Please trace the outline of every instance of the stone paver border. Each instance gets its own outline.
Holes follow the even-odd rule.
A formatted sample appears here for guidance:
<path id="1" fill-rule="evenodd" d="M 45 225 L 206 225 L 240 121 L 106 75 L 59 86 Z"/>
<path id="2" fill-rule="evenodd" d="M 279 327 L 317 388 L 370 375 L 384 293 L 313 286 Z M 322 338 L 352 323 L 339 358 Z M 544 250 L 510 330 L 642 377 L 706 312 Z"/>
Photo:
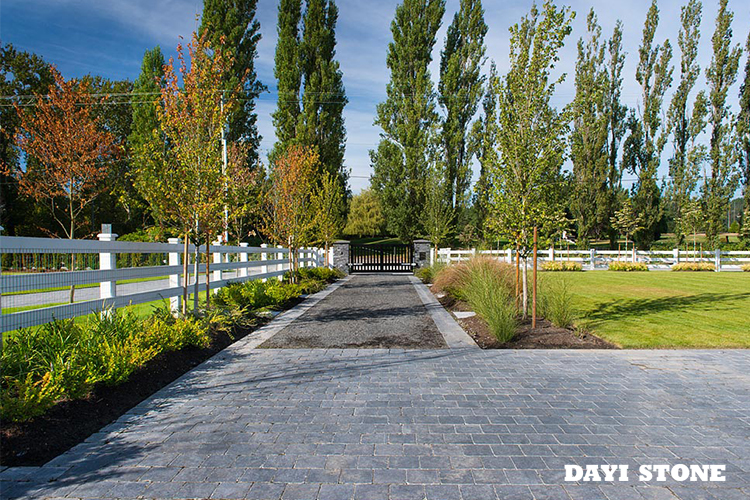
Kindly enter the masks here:
<path id="1" fill-rule="evenodd" d="M 475 349 L 480 349 L 475 342 L 445 309 L 434 296 L 423 282 L 415 276 L 408 276 L 411 282 L 415 288 L 421 300 L 447 343 L 449 348 L 454 349 L 460 349 L 464 348 Z"/>

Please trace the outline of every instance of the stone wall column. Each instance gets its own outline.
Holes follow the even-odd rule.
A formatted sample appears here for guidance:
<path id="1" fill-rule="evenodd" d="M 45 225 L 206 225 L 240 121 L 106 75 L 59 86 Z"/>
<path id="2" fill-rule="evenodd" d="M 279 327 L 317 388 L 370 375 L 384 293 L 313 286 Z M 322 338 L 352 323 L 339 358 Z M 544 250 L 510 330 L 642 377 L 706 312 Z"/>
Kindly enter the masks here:
<path id="1" fill-rule="evenodd" d="M 333 267 L 340 270 L 346 274 L 350 272 L 349 266 L 350 258 L 350 242 L 346 240 L 338 240 L 333 243 L 332 250 L 332 263 Z"/>
<path id="2" fill-rule="evenodd" d="M 430 262 L 431 244 L 429 240 L 422 239 L 418 239 L 413 242 L 414 251 L 413 254 L 413 261 L 415 269 L 429 266 Z"/>

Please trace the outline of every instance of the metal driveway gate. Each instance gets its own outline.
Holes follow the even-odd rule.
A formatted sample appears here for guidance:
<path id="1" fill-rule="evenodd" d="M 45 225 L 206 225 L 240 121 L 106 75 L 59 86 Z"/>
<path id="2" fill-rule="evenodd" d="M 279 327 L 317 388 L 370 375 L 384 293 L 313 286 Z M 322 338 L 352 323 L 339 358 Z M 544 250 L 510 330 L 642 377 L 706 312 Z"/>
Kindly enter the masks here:
<path id="1" fill-rule="evenodd" d="M 414 266 L 413 259 L 413 245 L 351 245 L 350 250 L 350 270 L 352 273 L 359 272 L 411 272 Z"/>

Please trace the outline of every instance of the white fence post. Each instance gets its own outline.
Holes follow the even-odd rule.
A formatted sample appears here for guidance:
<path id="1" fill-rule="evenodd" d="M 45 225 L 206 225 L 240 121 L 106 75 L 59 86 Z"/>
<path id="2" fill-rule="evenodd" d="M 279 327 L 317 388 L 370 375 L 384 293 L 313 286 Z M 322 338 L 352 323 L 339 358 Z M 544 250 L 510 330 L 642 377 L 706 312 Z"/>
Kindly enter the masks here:
<path id="1" fill-rule="evenodd" d="M 720 249 L 716 249 L 715 252 L 715 271 L 720 273 L 721 269 L 721 259 L 722 255 Z"/>
<path id="2" fill-rule="evenodd" d="M 506 261 L 508 264 L 512 264 L 512 249 L 508 248 L 505 251 L 505 257 Z"/>
<path id="3" fill-rule="evenodd" d="M 596 266 L 595 264 L 596 254 L 596 249 L 592 248 L 590 250 L 590 262 L 591 270 L 595 270 Z"/>
<path id="4" fill-rule="evenodd" d="M 268 255 L 267 253 L 262 251 L 261 256 L 261 261 L 267 261 L 268 259 Z M 264 264 L 261 268 L 261 273 L 264 274 L 268 273 L 268 266 Z M 262 249 L 266 249 L 268 248 L 268 244 L 264 243 L 260 245 Z M 268 278 L 262 278 L 262 282 L 266 282 Z"/>
<path id="5" fill-rule="evenodd" d="M 245 250 L 239 253 L 239 262 L 243 265 L 248 262 L 248 252 Z M 247 266 L 239 268 L 238 275 L 241 278 L 245 278 L 249 275 L 248 271 L 249 271 Z M 243 248 L 246 248 L 250 245 L 246 242 L 242 242 L 238 245 Z"/>
<path id="6" fill-rule="evenodd" d="M 675 265 L 679 264 L 680 259 L 679 248 L 675 248 L 673 251 L 673 259 L 674 261 L 673 265 Z"/>
<path id="7" fill-rule="evenodd" d="M 284 264 L 283 262 L 276 265 L 276 270 L 277 272 L 285 270 L 284 269 Z M 277 255 L 276 259 L 279 260 L 283 261 L 284 259 L 284 253 L 280 252 L 275 255 Z M 283 274 L 277 277 L 278 281 L 283 281 Z M 277 245 L 277 248 L 281 249 L 284 246 L 280 245 Z"/>
<path id="8" fill-rule="evenodd" d="M 449 265 L 451 264 L 451 249 L 450 247 L 446 249 L 446 264 Z"/>
<path id="9" fill-rule="evenodd" d="M 112 270 L 116 269 L 116 253 L 111 253 L 108 252 L 99 254 L 99 270 Z M 108 281 L 100 282 L 100 299 L 108 299 L 116 297 L 116 281 Z M 114 242 L 118 235 L 112 233 L 111 224 L 102 224 L 102 232 L 98 236 L 99 241 Z"/>
<path id="10" fill-rule="evenodd" d="M 180 266 L 181 262 L 181 254 L 179 246 L 180 242 L 180 238 L 169 238 L 167 242 L 171 245 L 175 245 L 175 251 L 170 251 L 168 255 L 168 266 Z M 182 295 L 177 295 L 179 296 L 170 297 L 170 309 L 173 314 L 178 314 L 181 310 Z M 175 288 L 180 286 L 180 273 L 169 275 L 169 288 Z"/>
<path id="11" fill-rule="evenodd" d="M 212 274 L 212 281 L 217 282 L 217 283 L 223 279 L 223 272 L 219 269 L 215 269 Z M 214 264 L 222 264 L 222 255 L 221 251 L 217 252 L 213 252 L 212 259 Z M 221 239 L 217 238 L 218 239 L 212 245 L 219 246 L 222 244 Z M 213 290 L 214 293 L 218 293 L 219 285 Z"/>
<path id="12" fill-rule="evenodd" d="M 550 262 L 554 262 L 555 260 L 555 251 L 554 246 L 550 246 L 549 251 L 549 260 Z"/>

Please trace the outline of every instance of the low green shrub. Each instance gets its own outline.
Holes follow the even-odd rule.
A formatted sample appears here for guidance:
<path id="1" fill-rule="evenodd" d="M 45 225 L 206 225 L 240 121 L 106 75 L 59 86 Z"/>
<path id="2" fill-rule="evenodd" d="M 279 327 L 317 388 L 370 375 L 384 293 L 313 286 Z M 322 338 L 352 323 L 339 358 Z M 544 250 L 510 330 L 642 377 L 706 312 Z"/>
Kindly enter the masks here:
<path id="1" fill-rule="evenodd" d="M 426 266 L 419 268 L 415 270 L 415 276 L 425 283 L 433 283 L 435 277 L 440 271 L 446 267 L 446 264 L 439 262 L 437 262 L 430 266 Z"/>
<path id="2" fill-rule="evenodd" d="M 344 273 L 340 270 L 336 268 L 320 267 L 310 267 L 306 268 L 299 268 L 295 273 L 298 281 L 308 280 L 317 281 L 322 281 L 327 283 L 331 283 L 344 277 Z M 286 278 L 288 281 L 289 275 L 287 272 Z"/>
<path id="3" fill-rule="evenodd" d="M 560 328 L 570 328 L 573 324 L 575 320 L 575 313 L 572 305 L 573 297 L 570 286 L 569 279 L 563 275 L 545 275 L 540 278 L 539 313 L 554 325 Z"/>
<path id="4" fill-rule="evenodd" d="M 609 264 L 609 270 L 612 271 L 630 272 L 641 271 L 648 271 L 648 266 L 644 263 L 638 262 L 618 261 L 614 261 Z"/>
<path id="5" fill-rule="evenodd" d="M 565 261 L 549 261 L 544 263 L 543 263 L 541 267 L 543 271 L 572 272 L 582 271 L 582 266 L 579 262 Z"/>
<path id="6" fill-rule="evenodd" d="M 206 347 L 210 340 L 207 321 L 190 318 L 165 318 L 164 314 L 156 313 L 143 322 L 129 308 L 122 311 L 112 310 L 100 315 L 93 315 L 85 323 L 76 323 L 71 320 L 56 321 L 34 329 L 24 329 L 5 339 L 0 360 L 0 384 L 3 388 L 0 403 L 0 417 L 14 421 L 22 421 L 43 413 L 60 399 L 74 399 L 86 395 L 95 384 L 117 385 L 127 379 L 132 372 L 162 352 L 191 347 Z"/>
<path id="7" fill-rule="evenodd" d="M 715 265 L 711 263 L 705 262 L 683 262 L 672 265 L 671 271 L 715 271 Z"/>

